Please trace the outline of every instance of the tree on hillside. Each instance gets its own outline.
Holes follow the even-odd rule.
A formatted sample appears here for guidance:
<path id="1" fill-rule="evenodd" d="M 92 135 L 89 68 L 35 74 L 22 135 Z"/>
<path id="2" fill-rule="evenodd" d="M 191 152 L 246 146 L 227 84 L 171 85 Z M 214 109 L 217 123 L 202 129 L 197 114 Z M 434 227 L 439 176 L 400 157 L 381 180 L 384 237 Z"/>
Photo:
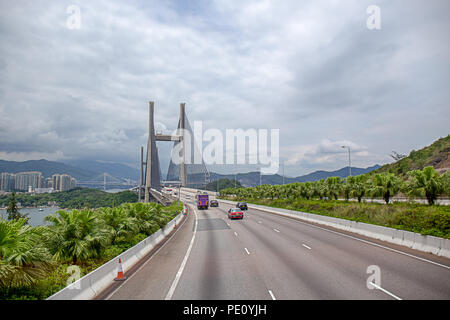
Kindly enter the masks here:
<path id="1" fill-rule="evenodd" d="M 392 151 L 391 155 L 390 155 L 395 161 L 399 161 L 400 160 L 407 157 L 407 155 L 397 153 L 396 151 Z"/>
<path id="2" fill-rule="evenodd" d="M 237 180 L 232 179 L 232 180 L 224 178 L 225 179 L 221 179 L 217 180 L 211 182 L 206 185 L 206 190 L 219 192 L 218 191 L 228 188 L 234 188 L 236 185 L 236 188 L 240 188 L 242 187 L 241 183 Z"/>
<path id="3" fill-rule="evenodd" d="M 25 222 L 26 224 L 29 218 L 27 218 L 27 214 L 23 215 L 20 213 L 17 205 L 16 196 L 14 192 L 13 192 L 11 196 L 11 198 L 7 208 L 8 218 L 8 220 L 12 220 L 25 219 Z"/>
<path id="4" fill-rule="evenodd" d="M 442 177 L 439 174 L 432 166 L 428 166 L 421 170 L 414 170 L 408 173 L 413 179 L 408 183 L 407 188 L 409 194 L 414 196 L 425 196 L 427 199 L 429 205 L 433 205 L 435 202 L 438 196 L 444 192 L 444 186 Z"/>

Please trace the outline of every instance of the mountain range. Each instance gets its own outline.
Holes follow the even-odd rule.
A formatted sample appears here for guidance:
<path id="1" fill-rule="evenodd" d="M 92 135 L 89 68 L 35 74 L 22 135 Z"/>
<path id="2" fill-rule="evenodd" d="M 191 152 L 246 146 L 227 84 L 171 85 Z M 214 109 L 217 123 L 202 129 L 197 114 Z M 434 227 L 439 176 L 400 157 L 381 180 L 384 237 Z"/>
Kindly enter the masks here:
<path id="1" fill-rule="evenodd" d="M 261 175 L 261 184 L 268 184 L 275 185 L 291 183 L 299 182 L 314 181 L 325 179 L 329 177 L 337 176 L 343 178 L 347 177 L 349 174 L 349 168 L 348 166 L 335 171 L 322 171 L 324 170 L 315 171 L 309 174 L 296 177 L 284 177 L 278 174 L 270 175 Z M 211 172 L 210 176 L 210 180 L 213 181 L 226 178 L 232 180 L 236 179 L 245 187 L 256 186 L 260 184 L 260 173 L 258 172 L 240 173 L 235 175 L 233 174 L 219 174 Z M 367 173 L 380 168 L 380 165 L 375 165 L 370 167 L 364 168 L 351 167 L 352 175 L 359 175 Z"/>
<path id="2" fill-rule="evenodd" d="M 80 181 L 84 181 L 95 180 L 105 172 L 118 179 L 130 179 L 138 181 L 139 177 L 139 170 L 135 169 L 123 164 L 86 160 L 78 160 L 68 161 L 65 163 L 46 160 L 43 159 L 39 160 L 32 160 L 20 162 L 0 160 L 0 173 L 3 172 L 14 173 L 32 171 L 40 171 L 44 177 L 51 177 L 54 173 L 63 174 L 68 174 Z"/>
<path id="3" fill-rule="evenodd" d="M 81 181 L 89 181 L 96 180 L 105 172 L 118 179 L 131 179 L 138 182 L 140 173 L 137 167 L 135 168 L 119 163 L 89 160 L 67 160 L 63 162 L 56 162 L 42 159 L 20 162 L 0 160 L 0 173 L 4 172 L 15 173 L 27 171 L 40 171 L 46 179 L 56 173 L 62 174 L 65 173 L 70 175 Z M 426 166 L 430 165 L 436 168 L 440 173 L 450 170 L 450 134 L 437 140 L 430 145 L 419 150 L 412 150 L 409 155 L 401 155 L 394 152 L 393 158 L 398 161 L 381 166 L 377 165 L 366 168 L 361 168 L 351 167 L 352 175 L 359 175 L 371 172 L 391 172 L 400 175 L 405 175 L 408 171 L 416 169 L 422 169 Z M 261 175 L 261 184 L 278 184 L 299 182 L 314 181 L 334 176 L 345 178 L 350 174 L 348 166 L 335 171 L 325 171 L 321 170 L 313 172 L 309 174 L 296 177 L 283 177 L 277 174 L 273 175 Z M 243 186 L 255 186 L 260 184 L 260 176 L 259 172 L 253 172 L 234 174 L 221 174 L 210 172 L 210 181 L 226 178 L 232 180 L 236 178 Z"/>
<path id="4" fill-rule="evenodd" d="M 80 181 L 96 180 L 105 172 L 118 179 L 131 179 L 137 181 L 139 180 L 139 170 L 123 164 L 118 163 L 104 162 L 89 160 L 75 160 L 65 161 L 65 163 L 45 160 L 32 160 L 20 162 L 0 160 L 0 173 L 3 172 L 15 173 L 27 171 L 40 171 L 44 177 L 50 177 L 56 173 L 60 174 L 65 173 L 70 175 Z M 314 181 L 333 176 L 345 177 L 349 174 L 348 166 L 335 171 L 318 171 L 305 175 L 297 177 L 284 177 L 284 183 L 288 183 L 310 181 Z M 254 186 L 259 185 L 260 180 L 259 172 L 249 172 L 247 173 L 240 173 L 236 175 L 237 180 L 244 186 Z M 261 176 L 261 184 L 283 184 L 283 176 L 275 174 L 273 175 L 265 175 Z M 360 168 L 352 167 L 352 175 L 357 175 L 366 173 L 379 168 L 379 164 L 374 166 L 366 168 Z M 231 180 L 235 178 L 235 174 L 221 174 L 210 172 L 210 180 L 214 181 L 218 179 L 226 178 Z"/>

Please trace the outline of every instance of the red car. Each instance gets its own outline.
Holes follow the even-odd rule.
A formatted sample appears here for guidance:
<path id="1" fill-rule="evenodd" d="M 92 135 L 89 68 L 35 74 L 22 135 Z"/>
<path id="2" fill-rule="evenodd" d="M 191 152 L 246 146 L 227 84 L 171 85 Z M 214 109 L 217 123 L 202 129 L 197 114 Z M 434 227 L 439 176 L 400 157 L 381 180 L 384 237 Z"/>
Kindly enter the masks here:
<path id="1" fill-rule="evenodd" d="M 228 218 L 231 219 L 243 219 L 244 215 L 242 210 L 238 208 L 232 208 L 228 210 Z"/>

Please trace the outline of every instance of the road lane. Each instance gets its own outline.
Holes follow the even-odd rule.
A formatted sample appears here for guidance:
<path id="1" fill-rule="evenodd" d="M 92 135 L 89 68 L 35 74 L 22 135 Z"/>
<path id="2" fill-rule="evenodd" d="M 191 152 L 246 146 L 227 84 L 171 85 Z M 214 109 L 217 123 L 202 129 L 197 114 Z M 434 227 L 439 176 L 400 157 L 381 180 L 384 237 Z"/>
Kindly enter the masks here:
<path id="1" fill-rule="evenodd" d="M 128 279 L 121 284 L 120 288 L 116 288 L 114 284 L 99 295 L 96 299 L 125 300 L 163 300 L 166 296 L 185 254 L 192 236 L 191 231 L 195 221 L 195 217 L 191 211 L 187 217 L 187 219 L 178 229 L 171 239 L 165 243 L 162 247 L 140 266 L 139 270 L 131 275 L 127 274 Z"/>
<path id="2" fill-rule="evenodd" d="M 207 210 L 197 210 L 199 226 L 195 244 L 183 274 L 173 295 L 173 299 L 200 299 L 204 300 L 213 299 L 231 299 L 235 300 L 250 299 L 270 299 L 267 288 L 251 258 L 246 252 L 246 248 L 228 225 L 225 219 L 218 218 L 214 208 Z"/>
<path id="3" fill-rule="evenodd" d="M 330 281 L 330 286 L 334 283 L 342 283 L 339 296 L 352 297 L 358 282 L 364 284 L 366 291 L 371 293 L 374 291 L 366 289 L 365 282 L 368 277 L 367 268 L 372 265 L 380 266 L 381 274 L 381 283 L 390 288 L 395 292 L 401 292 L 404 299 L 450 299 L 450 273 L 448 269 L 407 256 L 346 237 L 337 233 L 329 232 L 319 229 L 312 225 L 253 209 L 249 209 L 244 220 L 249 223 L 240 225 L 246 227 L 249 234 L 257 232 L 253 227 L 265 228 L 264 234 L 270 235 L 270 239 L 274 242 L 282 244 L 280 250 L 294 243 L 306 244 L 313 249 L 309 250 L 314 256 L 314 264 L 326 273 L 323 277 Z M 358 291 L 359 298 L 374 298 Z M 224 211 L 232 206 L 221 203 L 221 207 Z M 324 266 L 331 266 L 333 270 L 330 274 Z M 321 276 L 314 273 L 308 276 L 315 278 Z M 285 254 L 295 254 L 294 248 Z M 299 266 L 303 265 L 299 261 L 293 262 Z M 281 231 L 278 233 L 273 233 L 274 228 Z M 237 229 L 241 236 L 245 231 Z M 276 250 L 276 244 L 272 244 Z M 331 278 L 327 276 L 333 274 Z"/>
<path id="4" fill-rule="evenodd" d="M 233 206 L 220 203 L 220 207 L 198 211 L 190 198 L 191 207 L 197 211 L 197 231 L 189 254 L 172 295 L 171 299 L 217 299 L 232 300 L 251 299 L 393 299 L 397 297 L 404 299 L 450 299 L 450 270 L 436 265 L 353 239 L 336 232 L 330 232 L 312 225 L 254 209 L 246 210 L 244 220 L 229 220 L 226 211 Z M 164 299 L 173 283 L 193 236 L 195 217 L 191 211 L 185 224 L 178 230 L 177 234 L 134 275 L 123 283 L 121 288 L 110 294 L 109 299 Z M 370 266 L 380 267 L 381 275 L 378 289 L 369 289 L 366 284 L 372 274 L 367 272 Z"/>
<path id="5" fill-rule="evenodd" d="M 383 299 L 386 297 L 378 292 L 371 292 L 366 287 L 365 267 L 356 274 L 343 267 L 323 262 L 309 250 L 302 247 L 300 241 L 286 236 L 280 229 L 280 233 L 274 232 L 273 227 L 262 217 L 258 217 L 264 224 L 257 224 L 247 211 L 245 220 L 232 222 L 231 226 L 240 236 L 243 242 L 252 249 L 252 256 L 267 284 L 276 295 L 278 299 Z"/>

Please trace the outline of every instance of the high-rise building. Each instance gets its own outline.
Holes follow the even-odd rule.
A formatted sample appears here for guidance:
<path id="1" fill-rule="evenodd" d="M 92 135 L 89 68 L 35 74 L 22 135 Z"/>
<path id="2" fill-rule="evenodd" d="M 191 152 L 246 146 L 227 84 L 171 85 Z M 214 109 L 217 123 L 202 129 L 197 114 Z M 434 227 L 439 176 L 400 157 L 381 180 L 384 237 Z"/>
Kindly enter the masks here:
<path id="1" fill-rule="evenodd" d="M 71 181 L 72 177 L 71 176 L 66 174 L 62 174 L 61 176 L 60 174 L 60 191 L 66 191 L 71 189 Z"/>
<path id="2" fill-rule="evenodd" d="M 51 178 L 46 178 L 46 186 L 44 187 L 49 188 L 53 188 L 53 179 Z"/>
<path id="3" fill-rule="evenodd" d="M 15 181 L 15 190 L 28 191 L 31 187 L 31 191 L 37 188 L 41 188 L 41 186 L 43 178 L 41 172 L 21 172 L 16 174 Z"/>
<path id="4" fill-rule="evenodd" d="M 77 185 L 77 180 L 76 179 L 72 177 L 71 180 L 71 189 L 75 188 Z"/>
<path id="5" fill-rule="evenodd" d="M 55 191 L 64 191 L 72 189 L 76 187 L 77 183 L 76 179 L 67 174 L 53 174 L 52 177 L 44 178 L 40 172 L 21 172 L 16 174 L 12 174 L 5 172 L 0 173 L 0 191 L 11 191 L 15 190 L 29 192 L 34 192 L 38 189 L 47 189 L 51 188 Z"/>
<path id="6" fill-rule="evenodd" d="M 12 174 L 5 172 L 0 174 L 0 190 L 7 191 L 11 191 L 15 189 L 15 174 Z"/>
<path id="7" fill-rule="evenodd" d="M 53 188 L 55 191 L 59 191 L 60 189 L 60 175 L 58 174 L 53 174 L 52 176 L 52 180 Z"/>

